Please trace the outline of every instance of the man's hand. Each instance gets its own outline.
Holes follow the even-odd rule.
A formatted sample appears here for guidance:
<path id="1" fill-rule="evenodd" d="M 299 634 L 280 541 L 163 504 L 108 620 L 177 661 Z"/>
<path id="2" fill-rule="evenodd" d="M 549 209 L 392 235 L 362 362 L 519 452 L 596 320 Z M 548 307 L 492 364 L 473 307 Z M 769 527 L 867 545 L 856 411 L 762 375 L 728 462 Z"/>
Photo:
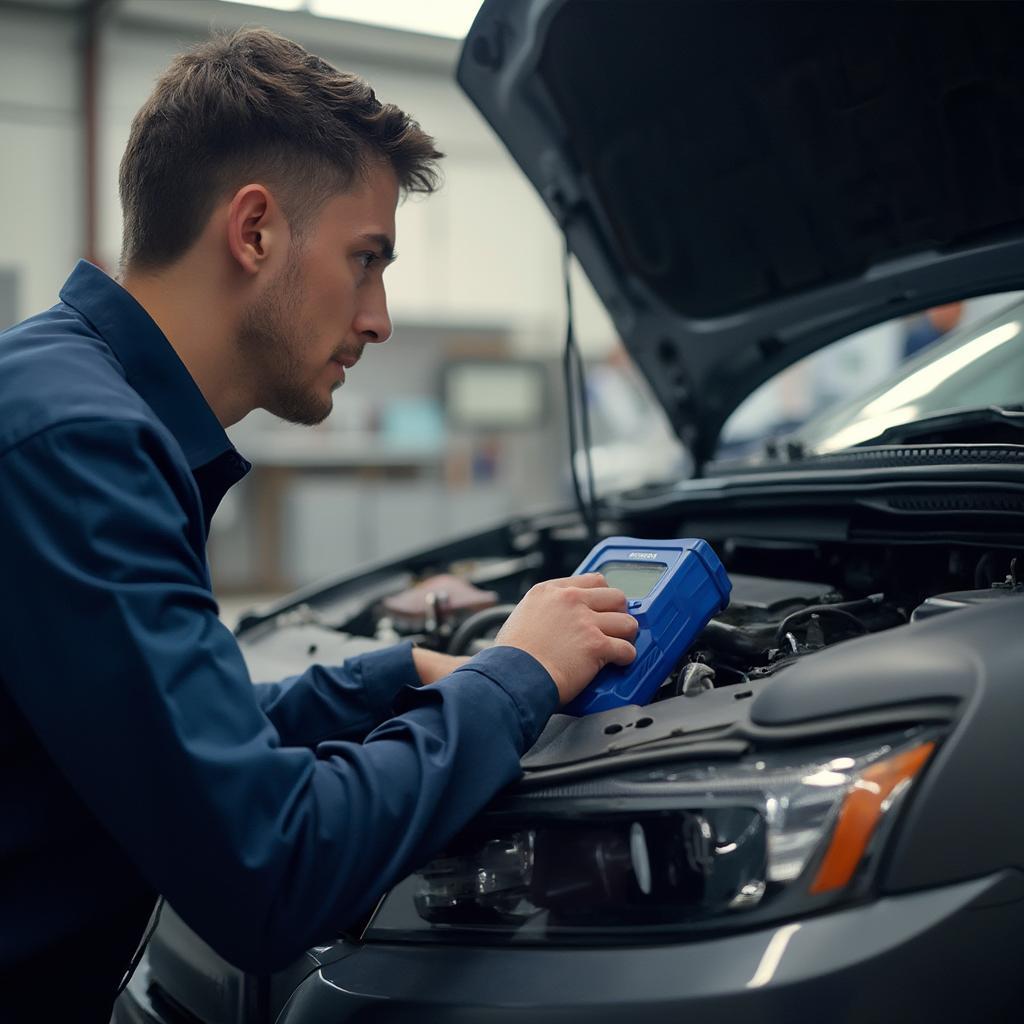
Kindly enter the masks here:
<path id="1" fill-rule="evenodd" d="M 634 641 L 638 628 L 637 620 L 626 612 L 627 602 L 623 591 L 608 587 L 601 573 L 592 573 L 542 582 L 534 586 L 518 605 L 496 637 L 496 644 L 518 648 L 530 654 L 547 669 L 557 687 L 562 705 L 568 703 L 590 683 L 599 670 L 608 664 L 627 665 L 635 659 Z"/>
<path id="2" fill-rule="evenodd" d="M 412 654 L 415 668 L 423 685 L 433 683 L 447 676 L 470 659 L 466 657 L 458 657 L 423 648 L 413 647 Z"/>

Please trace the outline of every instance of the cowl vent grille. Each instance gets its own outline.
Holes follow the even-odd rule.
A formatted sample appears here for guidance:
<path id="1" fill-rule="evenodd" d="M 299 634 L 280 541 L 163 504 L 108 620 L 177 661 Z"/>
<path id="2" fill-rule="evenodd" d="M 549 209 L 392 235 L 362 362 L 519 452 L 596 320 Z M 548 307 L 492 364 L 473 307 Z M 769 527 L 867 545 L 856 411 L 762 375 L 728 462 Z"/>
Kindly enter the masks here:
<path id="1" fill-rule="evenodd" d="M 888 505 L 894 510 L 904 512 L 935 513 L 964 512 L 984 512 L 1010 514 L 1024 514 L 1024 498 L 1012 495 L 975 495 L 964 493 L 928 496 L 893 496 L 888 501 Z"/>
<path id="2" fill-rule="evenodd" d="M 983 465 L 1001 465 L 1024 466 L 1024 446 L 1004 445 L 915 445 L 911 446 L 882 446 L 853 450 L 818 456 L 810 456 L 783 463 L 738 465 L 732 461 L 709 465 L 707 475 L 773 472 L 804 472 L 822 469 L 849 470 L 882 469 L 918 466 Z"/>
<path id="3" fill-rule="evenodd" d="M 792 468 L 800 469 L 824 467 L 845 468 L 873 468 L 909 465 L 990 464 L 1008 464 L 1024 465 L 1024 447 L 1013 446 L 965 445 L 917 445 L 907 446 L 878 447 L 807 458 L 794 463 Z"/>

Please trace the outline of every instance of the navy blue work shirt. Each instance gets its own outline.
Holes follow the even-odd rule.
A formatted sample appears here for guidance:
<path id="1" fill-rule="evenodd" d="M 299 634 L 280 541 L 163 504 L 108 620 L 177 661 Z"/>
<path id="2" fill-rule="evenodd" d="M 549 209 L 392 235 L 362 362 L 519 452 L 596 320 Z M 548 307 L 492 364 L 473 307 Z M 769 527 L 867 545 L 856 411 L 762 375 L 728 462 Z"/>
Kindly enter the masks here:
<path id="1" fill-rule="evenodd" d="M 81 261 L 60 293 L 61 303 L 0 335 L 0 770 L 0 1017 L 41 983 L 38 1020 L 57 996 L 75 1008 L 74 1020 L 106 1020 L 118 981 L 143 931 L 157 893 L 163 894 L 185 921 L 231 962 L 254 972 L 277 969 L 366 912 L 386 887 L 433 854 L 520 771 L 519 760 L 557 706 L 557 690 L 540 663 L 516 648 L 492 648 L 436 685 L 419 688 L 408 644 L 353 658 L 340 667 L 316 667 L 289 681 L 253 686 L 233 634 L 219 621 L 204 551 L 210 520 L 224 493 L 248 471 L 172 346 L 142 307 L 112 279 Z"/>

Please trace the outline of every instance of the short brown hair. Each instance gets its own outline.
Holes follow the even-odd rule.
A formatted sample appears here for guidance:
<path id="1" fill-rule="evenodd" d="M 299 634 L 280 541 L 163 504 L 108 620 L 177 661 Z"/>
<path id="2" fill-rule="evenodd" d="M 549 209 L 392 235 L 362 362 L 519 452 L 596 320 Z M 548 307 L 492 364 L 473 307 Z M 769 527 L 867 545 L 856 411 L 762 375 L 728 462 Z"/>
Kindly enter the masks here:
<path id="1" fill-rule="evenodd" d="M 245 29 L 209 40 L 176 57 L 134 119 L 120 167 L 119 188 L 124 220 L 122 266 L 155 270 L 180 258 L 199 236 L 218 200 L 249 181 L 265 179 L 278 188 L 282 209 L 297 233 L 328 198 L 355 185 L 377 159 L 386 161 L 395 172 L 402 192 L 433 192 L 440 183 L 436 163 L 443 155 L 420 126 L 398 107 L 378 101 L 371 87 L 357 75 L 340 72 L 296 43 L 264 29 Z"/>

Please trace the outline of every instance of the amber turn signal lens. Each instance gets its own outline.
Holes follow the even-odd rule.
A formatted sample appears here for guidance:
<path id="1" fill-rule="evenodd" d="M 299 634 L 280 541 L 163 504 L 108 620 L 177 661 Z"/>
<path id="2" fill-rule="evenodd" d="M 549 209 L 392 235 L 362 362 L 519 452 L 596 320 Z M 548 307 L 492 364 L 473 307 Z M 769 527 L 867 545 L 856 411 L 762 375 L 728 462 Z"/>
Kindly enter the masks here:
<path id="1" fill-rule="evenodd" d="M 849 883 L 886 808 L 886 802 L 899 786 L 909 784 L 931 756 L 936 743 L 929 741 L 868 767 L 858 778 L 845 798 L 828 848 L 809 891 L 814 894 L 830 892 L 844 887 Z"/>

